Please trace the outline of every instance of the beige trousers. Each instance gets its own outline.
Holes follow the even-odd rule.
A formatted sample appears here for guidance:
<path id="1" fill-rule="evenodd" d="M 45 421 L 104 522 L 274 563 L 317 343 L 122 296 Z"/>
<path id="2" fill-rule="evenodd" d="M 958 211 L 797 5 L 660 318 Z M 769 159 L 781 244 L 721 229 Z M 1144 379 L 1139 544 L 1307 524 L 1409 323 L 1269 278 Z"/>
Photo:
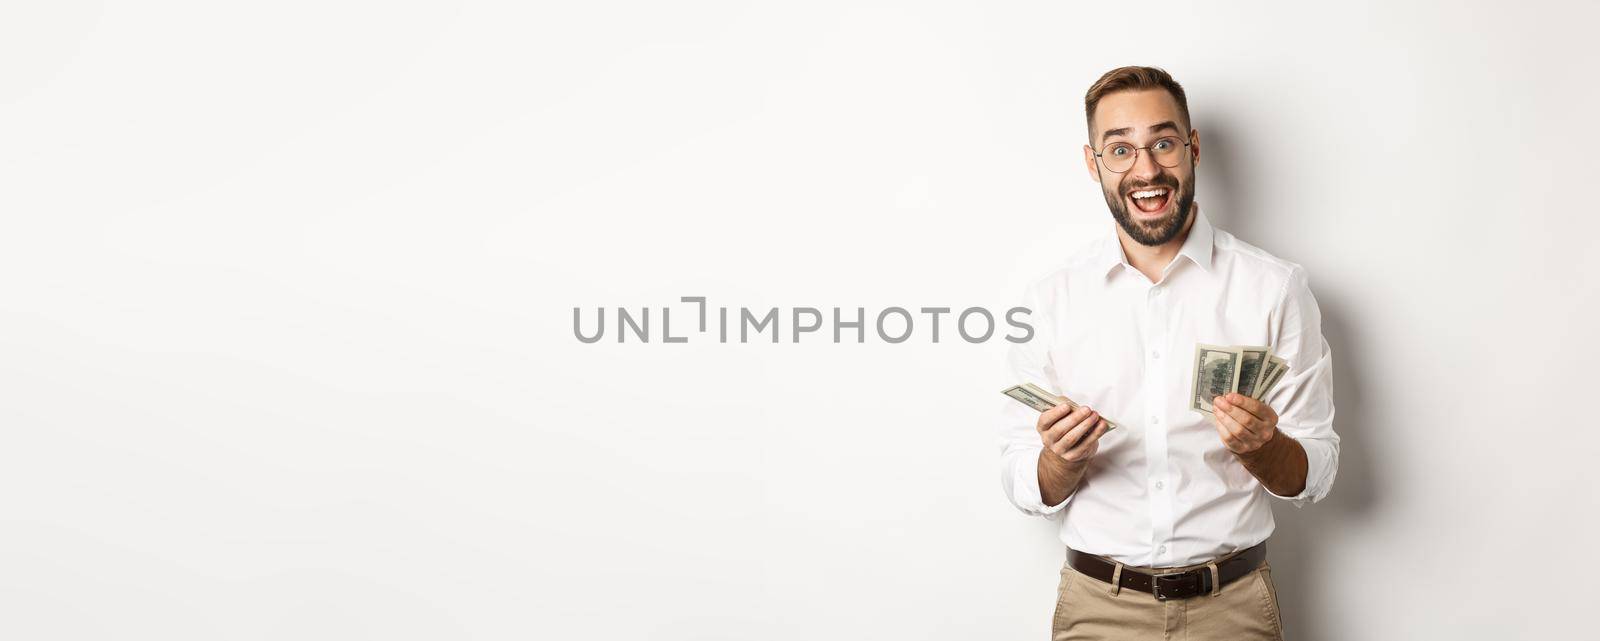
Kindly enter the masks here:
<path id="1" fill-rule="evenodd" d="M 1052 641 L 1099 640 L 1225 640 L 1230 641 L 1283 640 L 1282 626 L 1269 564 L 1264 563 L 1254 571 L 1221 588 L 1220 593 L 1159 602 L 1153 595 L 1130 589 L 1115 590 L 1112 585 L 1083 574 L 1063 563 L 1052 629 Z M 1182 571 L 1199 565 L 1161 571 Z M 1136 570 L 1125 566 L 1123 572 Z"/>

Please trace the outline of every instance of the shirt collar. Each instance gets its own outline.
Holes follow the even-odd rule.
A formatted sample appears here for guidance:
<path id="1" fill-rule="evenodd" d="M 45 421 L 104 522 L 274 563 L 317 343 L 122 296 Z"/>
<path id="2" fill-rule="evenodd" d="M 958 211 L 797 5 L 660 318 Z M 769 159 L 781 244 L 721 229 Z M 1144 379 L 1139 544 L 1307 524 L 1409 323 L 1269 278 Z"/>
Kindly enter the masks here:
<path id="1" fill-rule="evenodd" d="M 1214 229 L 1197 202 L 1195 206 L 1195 220 L 1173 263 L 1185 257 L 1206 271 L 1211 271 L 1214 248 Z M 1104 241 L 1098 264 L 1104 275 L 1109 275 L 1116 266 L 1123 265 L 1133 268 L 1127 261 L 1116 231 L 1116 223 L 1113 219 L 1111 236 Z"/>

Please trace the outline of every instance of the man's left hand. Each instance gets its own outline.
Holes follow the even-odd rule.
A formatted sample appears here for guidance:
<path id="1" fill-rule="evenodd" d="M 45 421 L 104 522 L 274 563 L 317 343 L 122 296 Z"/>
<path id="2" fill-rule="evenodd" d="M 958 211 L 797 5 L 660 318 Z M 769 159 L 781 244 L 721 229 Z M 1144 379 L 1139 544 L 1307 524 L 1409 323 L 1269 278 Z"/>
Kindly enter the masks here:
<path id="1" fill-rule="evenodd" d="M 1238 393 L 1230 393 L 1214 398 L 1212 402 L 1214 422 L 1222 441 L 1229 450 L 1237 454 L 1249 454 L 1261 448 L 1273 438 L 1277 431 L 1278 415 L 1268 404 Z"/>

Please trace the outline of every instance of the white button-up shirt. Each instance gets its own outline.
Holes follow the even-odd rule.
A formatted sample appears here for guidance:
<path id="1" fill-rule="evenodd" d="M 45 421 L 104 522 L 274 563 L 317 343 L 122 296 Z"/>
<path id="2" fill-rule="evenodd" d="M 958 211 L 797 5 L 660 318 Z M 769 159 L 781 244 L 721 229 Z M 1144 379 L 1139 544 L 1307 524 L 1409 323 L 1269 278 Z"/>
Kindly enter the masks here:
<path id="1" fill-rule="evenodd" d="M 1036 461 L 1043 447 L 1035 426 L 1039 412 L 1006 398 L 1001 428 L 1003 489 L 1021 511 L 1059 521 L 1059 538 L 1069 547 L 1136 566 L 1167 567 L 1203 563 L 1265 540 L 1275 528 L 1267 491 L 1223 444 L 1210 418 L 1188 408 L 1195 344 L 1270 346 L 1291 368 L 1265 399 L 1279 414 L 1278 429 L 1304 446 L 1310 467 L 1304 492 L 1287 499 L 1299 506 L 1327 495 L 1336 474 L 1339 439 L 1333 428 L 1331 355 L 1304 269 L 1214 228 L 1196 206 L 1196 218 L 1181 249 L 1154 284 L 1127 262 L 1115 232 L 1075 253 L 1063 268 L 1032 285 L 1025 298 L 1036 333 L 1031 341 L 1011 347 L 1009 385 L 1030 382 L 1091 407 L 1120 426 L 1104 436 L 1077 490 L 1058 506 L 1042 504 Z"/>

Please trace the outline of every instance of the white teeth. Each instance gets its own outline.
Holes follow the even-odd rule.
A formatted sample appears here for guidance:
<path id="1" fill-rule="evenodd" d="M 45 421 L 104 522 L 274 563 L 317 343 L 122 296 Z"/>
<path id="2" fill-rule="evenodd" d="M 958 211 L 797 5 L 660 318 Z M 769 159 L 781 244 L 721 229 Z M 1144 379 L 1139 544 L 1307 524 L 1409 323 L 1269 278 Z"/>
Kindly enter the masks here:
<path id="1" fill-rule="evenodd" d="M 1130 195 L 1134 198 L 1150 198 L 1160 196 L 1168 192 L 1164 189 L 1157 189 L 1153 190 L 1146 190 L 1135 192 Z"/>

